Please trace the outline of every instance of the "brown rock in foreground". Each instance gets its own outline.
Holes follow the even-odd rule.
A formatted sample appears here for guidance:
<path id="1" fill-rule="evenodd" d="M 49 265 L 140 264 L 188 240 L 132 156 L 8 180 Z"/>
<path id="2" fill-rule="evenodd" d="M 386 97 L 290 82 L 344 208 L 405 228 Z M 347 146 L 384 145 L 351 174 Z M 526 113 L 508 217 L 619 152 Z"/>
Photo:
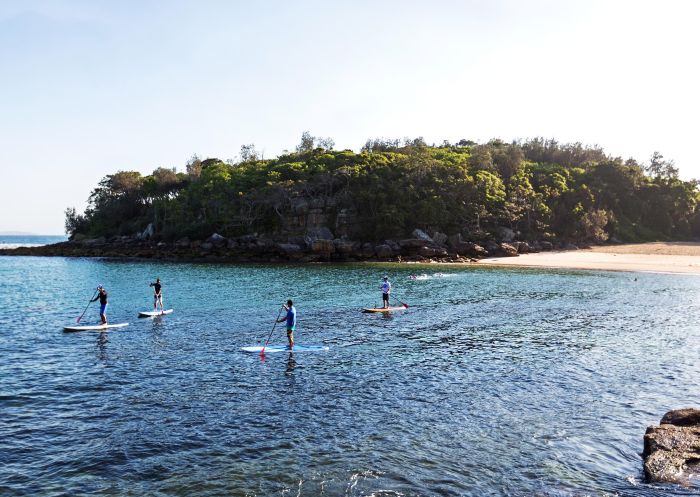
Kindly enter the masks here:
<path id="1" fill-rule="evenodd" d="M 653 482 L 669 482 L 683 484 L 688 484 L 690 477 L 700 477 L 700 410 L 691 408 L 670 411 L 664 415 L 659 426 L 652 426 L 648 427 L 644 437 L 644 469 L 647 480 Z"/>

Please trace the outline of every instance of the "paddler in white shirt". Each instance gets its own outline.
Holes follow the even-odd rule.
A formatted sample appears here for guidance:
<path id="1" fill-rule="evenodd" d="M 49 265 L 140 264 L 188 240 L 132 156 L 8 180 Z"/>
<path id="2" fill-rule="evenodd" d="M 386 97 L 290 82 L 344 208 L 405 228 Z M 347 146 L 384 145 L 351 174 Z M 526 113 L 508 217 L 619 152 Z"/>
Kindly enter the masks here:
<path id="1" fill-rule="evenodd" d="M 389 297 L 391 290 L 391 285 L 388 280 L 388 276 L 383 276 L 383 282 L 380 288 L 382 290 L 383 308 L 385 309 L 389 308 Z"/>

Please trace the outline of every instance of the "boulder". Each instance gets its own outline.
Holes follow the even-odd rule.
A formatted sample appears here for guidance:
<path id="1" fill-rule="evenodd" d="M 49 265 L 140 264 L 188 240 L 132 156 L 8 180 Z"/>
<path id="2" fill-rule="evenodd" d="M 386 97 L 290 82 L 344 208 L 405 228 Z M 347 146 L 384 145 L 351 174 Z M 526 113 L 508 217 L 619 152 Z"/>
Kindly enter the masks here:
<path id="1" fill-rule="evenodd" d="M 387 244 L 383 244 L 375 247 L 374 252 L 375 252 L 377 257 L 381 259 L 389 258 L 393 256 L 394 252 L 391 247 Z"/>
<path id="2" fill-rule="evenodd" d="M 393 240 L 385 240 L 384 244 L 388 245 L 391 249 L 391 250 L 395 252 L 399 252 L 401 248 L 400 244 L 397 242 Z"/>
<path id="3" fill-rule="evenodd" d="M 532 252 L 532 250 L 530 246 L 527 242 L 518 242 L 517 251 L 521 254 Z"/>
<path id="4" fill-rule="evenodd" d="M 418 251 L 418 254 L 424 257 L 434 257 L 438 251 L 434 248 L 426 246 L 421 246 Z"/>
<path id="5" fill-rule="evenodd" d="M 100 237 L 91 239 L 85 239 L 80 243 L 85 246 L 91 246 L 104 245 L 106 242 L 106 238 L 104 236 Z"/>
<path id="6" fill-rule="evenodd" d="M 539 244 L 542 251 L 549 251 L 553 250 L 553 245 L 551 242 L 547 241 L 543 241 L 539 243 Z"/>
<path id="7" fill-rule="evenodd" d="M 256 249 L 259 251 L 264 251 L 269 250 L 273 248 L 275 244 L 272 239 L 264 238 L 258 238 L 255 242 Z"/>
<path id="8" fill-rule="evenodd" d="M 448 240 L 448 236 L 445 234 L 437 231 L 433 233 L 432 239 L 434 243 L 440 246 L 444 246 L 446 245 Z"/>
<path id="9" fill-rule="evenodd" d="M 511 229 L 507 227 L 501 227 L 496 228 L 496 233 L 499 239 L 505 242 L 512 242 L 515 237 L 515 232 Z"/>
<path id="10" fill-rule="evenodd" d="M 204 251 L 209 251 L 213 248 L 213 244 L 211 242 L 207 242 L 205 241 L 199 245 L 199 248 Z"/>
<path id="11" fill-rule="evenodd" d="M 700 410 L 691 408 L 670 411 L 664 415 L 659 426 L 652 426 L 648 427 L 644 436 L 644 469 L 647 480 L 651 482 L 668 482 L 682 484 L 687 484 L 690 477 L 700 477 Z"/>
<path id="12" fill-rule="evenodd" d="M 299 245 L 290 243 L 279 243 L 275 246 L 281 253 L 289 257 L 295 258 L 303 256 L 302 249 Z"/>
<path id="13" fill-rule="evenodd" d="M 305 238 L 309 244 L 315 240 L 319 239 L 322 240 L 333 240 L 334 236 L 330 229 L 326 227 L 320 227 L 309 229 L 306 233 Z"/>
<path id="14" fill-rule="evenodd" d="M 513 245 L 506 243 L 503 243 L 499 244 L 499 254 L 503 256 L 509 257 L 513 257 L 518 256 L 518 251 Z"/>
<path id="15" fill-rule="evenodd" d="M 236 238 L 236 241 L 241 245 L 246 245 L 250 243 L 254 243 L 257 239 L 257 233 L 253 234 L 242 235 L 242 236 Z"/>
<path id="16" fill-rule="evenodd" d="M 475 243 L 463 241 L 459 243 L 455 249 L 458 255 L 466 255 L 472 257 L 485 257 L 489 254 L 483 247 Z"/>
<path id="17" fill-rule="evenodd" d="M 688 408 L 680 409 L 667 412 L 660 421 L 660 424 L 667 424 L 684 427 L 700 425 L 700 409 Z"/>
<path id="18" fill-rule="evenodd" d="M 226 245 L 227 239 L 224 237 L 216 233 L 213 233 L 206 241 L 217 247 L 222 247 Z"/>
<path id="19" fill-rule="evenodd" d="M 444 248 L 423 246 L 418 250 L 418 254 L 422 256 L 430 258 L 431 257 L 442 257 L 447 256 L 447 252 Z"/>
<path id="20" fill-rule="evenodd" d="M 432 238 L 426 233 L 422 230 L 418 229 L 414 229 L 412 233 L 412 237 L 421 240 L 425 245 L 425 241 L 432 244 L 434 242 Z"/>
<path id="21" fill-rule="evenodd" d="M 405 239 L 398 242 L 400 247 L 403 249 L 419 249 L 426 245 L 426 241 L 422 239 L 418 238 L 413 238 L 409 239 Z"/>
<path id="22" fill-rule="evenodd" d="M 363 257 L 370 258 L 374 256 L 375 254 L 375 250 L 374 246 L 370 243 L 364 243 L 362 246 L 361 250 L 361 254 Z"/>
<path id="23" fill-rule="evenodd" d="M 191 243 L 190 239 L 188 237 L 184 237 L 179 239 L 175 242 L 175 247 L 178 248 L 189 248 Z"/>
<path id="24" fill-rule="evenodd" d="M 333 242 L 335 250 L 338 253 L 345 254 L 349 254 L 353 252 L 355 248 L 355 243 L 349 240 L 335 239 Z"/>
<path id="25" fill-rule="evenodd" d="M 312 251 L 317 254 L 330 254 L 335 251 L 335 247 L 333 241 L 329 240 L 318 239 L 312 241 L 311 246 Z"/>
<path id="26" fill-rule="evenodd" d="M 498 244 L 495 242 L 490 240 L 486 242 L 485 247 L 486 250 L 489 256 L 496 256 L 499 252 L 500 249 Z"/>
<path id="27" fill-rule="evenodd" d="M 304 236 L 290 236 L 289 238 L 288 236 L 286 243 L 294 244 L 299 245 L 302 249 L 306 247 L 307 246 L 306 239 Z"/>

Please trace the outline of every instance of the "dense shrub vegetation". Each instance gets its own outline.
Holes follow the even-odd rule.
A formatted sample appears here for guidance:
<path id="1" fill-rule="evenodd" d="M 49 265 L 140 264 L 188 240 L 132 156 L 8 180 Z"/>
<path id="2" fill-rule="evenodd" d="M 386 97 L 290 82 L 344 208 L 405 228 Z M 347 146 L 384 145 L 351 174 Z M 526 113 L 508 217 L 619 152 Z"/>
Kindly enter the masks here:
<path id="1" fill-rule="evenodd" d="M 541 139 L 507 143 L 495 139 L 482 145 L 468 140 L 428 147 L 422 140 L 369 140 L 359 153 L 333 150 L 333 140 L 314 138 L 305 132 L 296 151 L 263 161 L 252 145 L 242 147 L 239 162 L 192 158 L 183 172 L 160 167 L 146 177 L 135 171 L 120 171 L 105 177 L 91 195 L 84 215 L 68 208 L 65 227 L 69 235 L 103 236 L 132 235 L 152 222 L 156 238 L 170 240 L 180 237 L 206 237 L 215 232 L 231 237 L 255 232 L 278 238 L 301 233 L 314 223 L 313 212 L 322 212 L 322 224 L 355 240 L 375 241 L 407 236 L 415 227 L 475 239 L 487 238 L 503 225 L 519 233 L 522 239 L 554 239 L 578 241 L 603 241 L 612 236 L 624 241 L 683 239 L 700 236 L 699 195 L 696 181 L 681 181 L 673 164 L 656 152 L 646 165 L 607 156 L 602 149 Z"/>

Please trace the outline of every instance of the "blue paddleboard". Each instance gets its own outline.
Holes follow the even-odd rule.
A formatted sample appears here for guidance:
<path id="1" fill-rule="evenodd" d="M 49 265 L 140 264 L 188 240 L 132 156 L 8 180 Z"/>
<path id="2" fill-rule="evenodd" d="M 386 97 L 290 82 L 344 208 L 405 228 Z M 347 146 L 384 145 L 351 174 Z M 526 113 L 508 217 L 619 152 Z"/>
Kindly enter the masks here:
<path id="1" fill-rule="evenodd" d="M 265 353 L 286 352 L 310 352 L 325 351 L 329 350 L 329 346 L 317 345 L 307 345 L 295 344 L 291 350 L 288 345 L 272 344 L 265 347 Z M 247 346 L 240 349 L 245 352 L 258 353 L 262 352 L 263 346 Z"/>

